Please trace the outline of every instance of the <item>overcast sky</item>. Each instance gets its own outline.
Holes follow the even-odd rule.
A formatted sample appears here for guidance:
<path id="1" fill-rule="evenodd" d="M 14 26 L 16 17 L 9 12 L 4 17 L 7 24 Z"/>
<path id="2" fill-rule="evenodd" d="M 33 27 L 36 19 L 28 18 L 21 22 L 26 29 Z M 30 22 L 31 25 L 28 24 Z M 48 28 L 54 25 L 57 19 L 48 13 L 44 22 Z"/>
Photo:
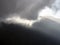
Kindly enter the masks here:
<path id="1" fill-rule="evenodd" d="M 0 17 L 8 15 L 14 13 L 18 13 L 21 17 L 31 19 L 36 19 L 38 10 L 41 10 L 44 6 L 49 5 L 54 1 L 52 0 L 0 0 Z"/>

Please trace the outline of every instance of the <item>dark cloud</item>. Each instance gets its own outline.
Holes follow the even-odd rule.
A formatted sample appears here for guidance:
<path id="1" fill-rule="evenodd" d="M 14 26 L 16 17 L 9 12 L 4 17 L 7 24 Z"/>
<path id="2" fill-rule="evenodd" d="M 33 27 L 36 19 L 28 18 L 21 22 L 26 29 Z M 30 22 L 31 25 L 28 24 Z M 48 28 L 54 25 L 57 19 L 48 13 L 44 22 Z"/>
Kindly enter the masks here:
<path id="1" fill-rule="evenodd" d="M 0 0 L 0 16 L 4 16 L 15 11 L 16 4 L 16 0 Z"/>
<path id="2" fill-rule="evenodd" d="M 39 9 L 42 9 L 46 5 L 50 4 L 52 1 L 51 0 L 0 0 L 0 17 L 2 17 L 11 14 L 11 13 L 19 13 L 20 16 L 24 18 L 28 18 L 28 19 L 36 19 L 37 16 L 37 13 Z M 32 7 L 32 9 L 29 10 L 28 9 L 26 9 L 28 7 L 31 6 L 32 4 L 35 4 L 35 6 Z M 20 14 L 23 11 L 23 13 L 22 14 Z M 25 9 L 26 9 L 26 10 Z M 25 12 L 26 11 L 26 12 Z"/>

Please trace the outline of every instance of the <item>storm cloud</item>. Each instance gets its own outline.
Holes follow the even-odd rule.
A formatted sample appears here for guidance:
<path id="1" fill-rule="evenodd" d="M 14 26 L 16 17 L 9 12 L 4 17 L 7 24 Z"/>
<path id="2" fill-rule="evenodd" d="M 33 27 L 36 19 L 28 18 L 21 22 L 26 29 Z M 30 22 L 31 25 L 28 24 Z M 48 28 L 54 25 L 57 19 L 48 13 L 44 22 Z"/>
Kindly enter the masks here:
<path id="1" fill-rule="evenodd" d="M 14 13 L 18 13 L 22 18 L 32 19 L 36 19 L 37 18 L 37 14 L 38 10 L 42 10 L 41 9 L 45 7 L 43 6 L 49 5 L 54 1 L 52 0 L 0 0 L 0 17 L 5 17 L 10 15 L 8 14 L 12 14 L 11 17 Z"/>

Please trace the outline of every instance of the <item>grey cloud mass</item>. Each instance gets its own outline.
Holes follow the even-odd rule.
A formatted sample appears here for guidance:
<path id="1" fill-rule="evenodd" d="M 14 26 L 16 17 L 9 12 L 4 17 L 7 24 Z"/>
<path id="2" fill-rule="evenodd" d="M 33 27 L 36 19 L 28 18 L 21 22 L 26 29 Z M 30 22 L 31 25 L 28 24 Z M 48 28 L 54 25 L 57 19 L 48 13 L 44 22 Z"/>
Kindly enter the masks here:
<path id="1" fill-rule="evenodd" d="M 49 5 L 54 1 L 52 0 L 0 0 L 0 17 L 4 17 L 8 16 L 8 15 L 13 13 L 17 13 L 23 18 L 32 19 L 36 19 L 38 10 L 41 10 L 44 6 Z"/>

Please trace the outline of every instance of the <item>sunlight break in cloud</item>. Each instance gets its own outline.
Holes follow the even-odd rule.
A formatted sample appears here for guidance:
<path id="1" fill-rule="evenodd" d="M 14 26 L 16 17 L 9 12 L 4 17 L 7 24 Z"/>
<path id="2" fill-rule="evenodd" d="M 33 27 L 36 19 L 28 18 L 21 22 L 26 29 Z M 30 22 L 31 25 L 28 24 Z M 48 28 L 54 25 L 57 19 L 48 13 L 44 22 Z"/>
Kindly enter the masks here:
<path id="1" fill-rule="evenodd" d="M 48 18 L 52 19 L 50 18 L 55 19 L 59 19 L 60 21 L 60 0 L 55 0 L 54 3 L 51 4 L 51 8 L 47 6 L 45 6 L 45 8 L 39 11 L 38 14 L 38 18 L 36 19 L 40 20 L 42 16 L 44 18 Z"/>
<path id="2" fill-rule="evenodd" d="M 14 17 L 10 17 L 6 18 L 6 21 L 9 23 L 15 23 L 20 24 L 31 27 L 34 22 L 36 22 L 36 20 L 32 20 L 24 19 L 19 16 L 12 16 Z"/>

